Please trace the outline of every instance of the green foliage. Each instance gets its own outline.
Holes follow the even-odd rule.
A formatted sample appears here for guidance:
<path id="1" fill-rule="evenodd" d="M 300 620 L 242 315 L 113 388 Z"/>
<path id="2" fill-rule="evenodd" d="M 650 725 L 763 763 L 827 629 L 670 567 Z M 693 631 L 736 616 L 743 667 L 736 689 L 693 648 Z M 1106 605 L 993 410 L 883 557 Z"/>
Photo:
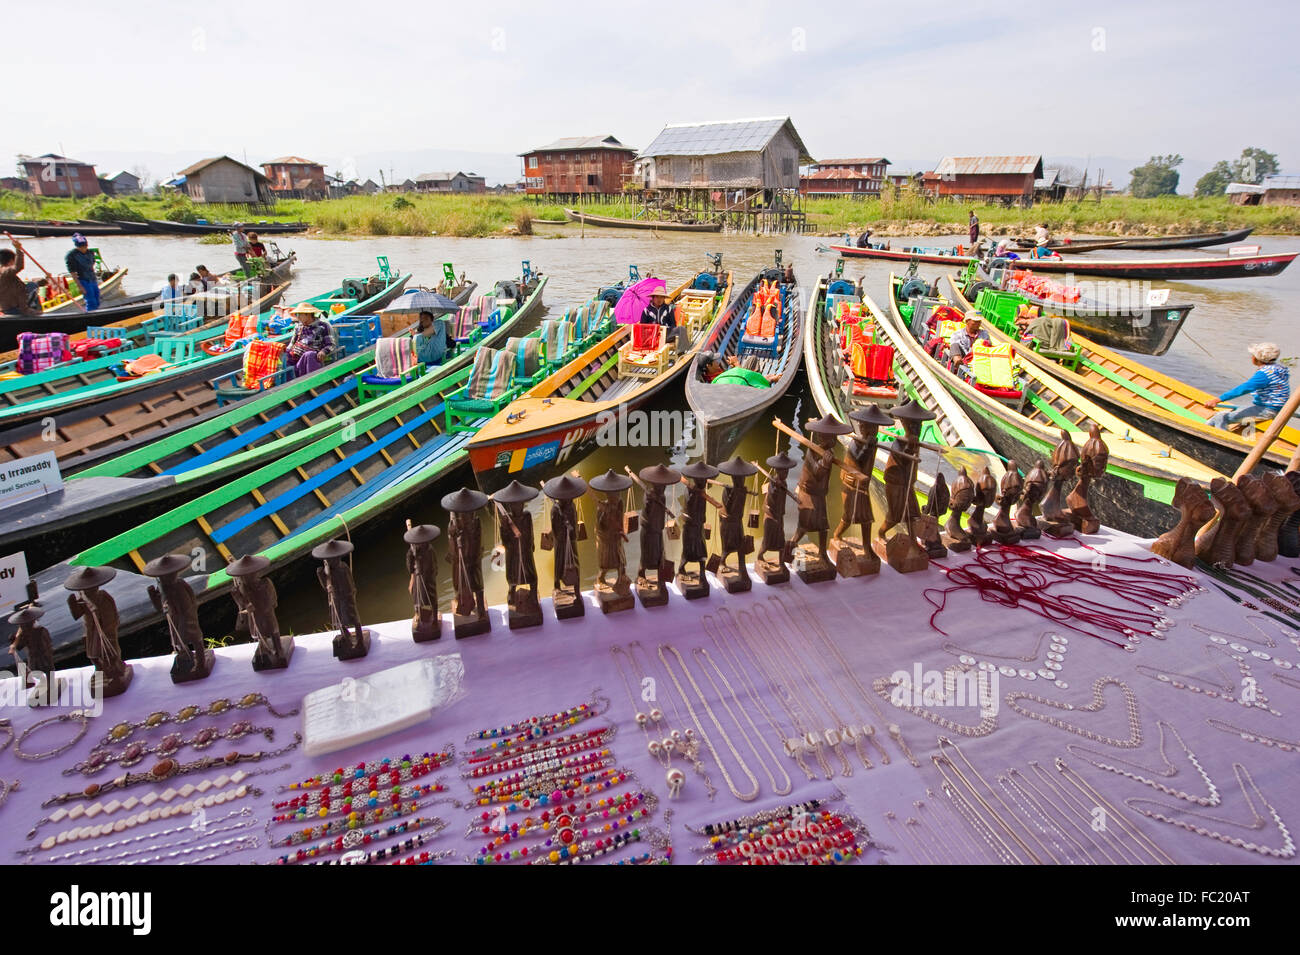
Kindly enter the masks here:
<path id="1" fill-rule="evenodd" d="M 401 211 L 415 208 L 415 204 L 403 196 L 399 194 L 394 196 L 389 205 L 392 210 L 397 211 Z"/>
<path id="2" fill-rule="evenodd" d="M 224 232 L 206 233 L 198 238 L 198 244 L 209 245 L 233 245 L 233 238 L 227 233 Z"/>
<path id="3" fill-rule="evenodd" d="M 178 194 L 168 198 L 164 203 L 162 218 L 168 221 L 193 224 L 197 221 L 199 217 L 194 204 L 188 196 Z"/>
<path id="4" fill-rule="evenodd" d="M 1227 185 L 1234 180 L 1232 168 L 1226 160 L 1220 160 L 1208 172 L 1198 179 L 1195 188 L 1195 196 L 1199 197 L 1218 196 L 1224 195 Z"/>
<path id="5" fill-rule="evenodd" d="M 1176 194 L 1179 178 L 1176 167 L 1182 163 L 1182 156 L 1175 154 L 1160 156 L 1154 156 L 1145 164 L 1130 171 L 1131 179 L 1130 190 L 1133 196 L 1139 198 L 1150 198 Z"/>
<path id="6" fill-rule="evenodd" d="M 123 220 L 141 222 L 146 219 L 135 206 L 122 200 L 102 195 L 83 202 L 78 211 L 81 218 L 104 222 L 112 222 L 116 220 Z"/>
<path id="7" fill-rule="evenodd" d="M 6 189 L 0 189 L 0 209 L 9 212 L 23 212 L 30 215 L 40 211 L 42 204 L 41 198 L 26 192 Z"/>
<path id="8" fill-rule="evenodd" d="M 1240 158 L 1231 165 L 1233 181 L 1254 184 L 1260 184 L 1265 177 L 1277 174 L 1281 169 L 1276 155 L 1256 147 L 1248 147 L 1243 150 Z"/>

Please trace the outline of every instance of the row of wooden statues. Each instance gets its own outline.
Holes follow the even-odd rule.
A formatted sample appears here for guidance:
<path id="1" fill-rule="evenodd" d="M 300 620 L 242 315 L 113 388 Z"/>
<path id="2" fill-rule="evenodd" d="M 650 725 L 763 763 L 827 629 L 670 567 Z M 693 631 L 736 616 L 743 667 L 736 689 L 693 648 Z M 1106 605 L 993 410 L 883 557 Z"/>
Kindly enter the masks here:
<path id="1" fill-rule="evenodd" d="M 1188 479 L 1179 480 L 1172 503 L 1180 510 L 1180 518 L 1176 526 L 1156 540 L 1151 547 L 1154 552 L 1178 564 L 1191 568 L 1198 558 L 1219 570 L 1238 565 L 1249 565 L 1258 560 L 1269 562 L 1280 556 L 1300 557 L 1300 471 L 1290 471 L 1284 475 L 1273 473 L 1243 475 L 1232 481 L 1225 478 L 1215 478 L 1208 489 Z"/>

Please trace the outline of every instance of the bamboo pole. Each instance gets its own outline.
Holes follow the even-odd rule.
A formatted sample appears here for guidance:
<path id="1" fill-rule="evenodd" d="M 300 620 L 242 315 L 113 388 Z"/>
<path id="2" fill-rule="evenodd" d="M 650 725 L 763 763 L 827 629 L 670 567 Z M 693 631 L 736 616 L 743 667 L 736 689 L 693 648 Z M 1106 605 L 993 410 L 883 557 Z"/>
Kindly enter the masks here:
<path id="1" fill-rule="evenodd" d="M 1253 470 L 1289 421 L 1300 407 L 1300 390 L 1293 390 L 1285 406 L 1274 418 L 1267 429 L 1232 476 L 1234 481 Z M 1288 470 L 1294 470 L 1300 467 L 1300 447 L 1291 458 Z"/>

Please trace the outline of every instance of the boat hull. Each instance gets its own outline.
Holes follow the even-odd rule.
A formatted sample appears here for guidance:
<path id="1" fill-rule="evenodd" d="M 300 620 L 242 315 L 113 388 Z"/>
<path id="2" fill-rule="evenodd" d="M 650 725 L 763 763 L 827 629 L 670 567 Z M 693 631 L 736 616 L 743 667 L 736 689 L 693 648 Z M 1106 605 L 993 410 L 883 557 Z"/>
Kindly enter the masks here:
<path id="1" fill-rule="evenodd" d="M 1066 260 L 1022 258 L 1016 261 L 1016 267 L 1042 272 L 1127 279 L 1176 280 L 1201 280 L 1235 278 L 1265 277 L 1280 274 L 1300 253 L 1276 253 L 1255 255 L 1208 257 L 1202 259 L 1132 260 L 1112 260 L 1070 259 Z"/>
<path id="2" fill-rule="evenodd" d="M 720 232 L 722 227 L 721 223 L 680 223 L 667 221 L 622 219 L 615 217 L 596 216 L 572 209 L 564 209 L 568 221 L 599 227 L 659 231 L 710 233 Z"/>

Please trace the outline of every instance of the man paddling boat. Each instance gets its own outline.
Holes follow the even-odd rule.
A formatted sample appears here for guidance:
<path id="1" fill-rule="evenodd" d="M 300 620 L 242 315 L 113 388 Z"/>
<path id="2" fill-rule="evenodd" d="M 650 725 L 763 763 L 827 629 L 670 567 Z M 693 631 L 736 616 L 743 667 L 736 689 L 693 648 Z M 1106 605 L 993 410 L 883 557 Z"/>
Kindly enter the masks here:
<path id="1" fill-rule="evenodd" d="M 1279 361 L 1280 347 L 1270 342 L 1251 344 L 1249 350 L 1256 371 L 1249 379 L 1219 396 L 1206 402 L 1206 408 L 1214 409 L 1228 400 L 1253 392 L 1253 401 L 1249 404 L 1216 413 L 1207 422 L 1213 427 L 1224 428 L 1248 418 L 1271 420 L 1283 409 L 1291 393 L 1289 369 Z"/>

